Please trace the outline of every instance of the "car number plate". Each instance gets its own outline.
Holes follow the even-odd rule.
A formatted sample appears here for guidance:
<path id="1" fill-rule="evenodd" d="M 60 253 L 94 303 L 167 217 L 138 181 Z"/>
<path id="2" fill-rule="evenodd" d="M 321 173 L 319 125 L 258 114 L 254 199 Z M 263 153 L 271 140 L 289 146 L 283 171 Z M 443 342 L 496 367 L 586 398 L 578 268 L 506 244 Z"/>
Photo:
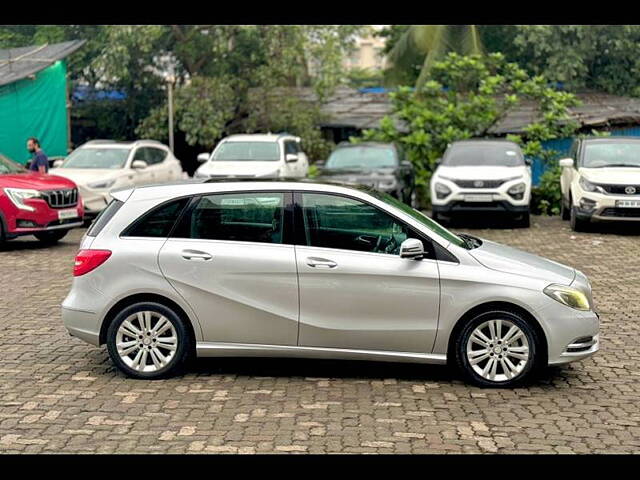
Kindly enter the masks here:
<path id="1" fill-rule="evenodd" d="M 479 194 L 475 195 L 465 195 L 463 199 L 467 202 L 488 202 L 492 201 L 493 198 L 491 194 Z"/>
<path id="2" fill-rule="evenodd" d="M 66 210 L 62 210 L 58 211 L 58 216 L 59 220 L 62 220 L 74 218 L 78 217 L 77 210 L 75 209 L 64 209 Z"/>
<path id="3" fill-rule="evenodd" d="M 616 207 L 629 208 L 640 208 L 640 200 L 617 200 L 616 203 Z"/>

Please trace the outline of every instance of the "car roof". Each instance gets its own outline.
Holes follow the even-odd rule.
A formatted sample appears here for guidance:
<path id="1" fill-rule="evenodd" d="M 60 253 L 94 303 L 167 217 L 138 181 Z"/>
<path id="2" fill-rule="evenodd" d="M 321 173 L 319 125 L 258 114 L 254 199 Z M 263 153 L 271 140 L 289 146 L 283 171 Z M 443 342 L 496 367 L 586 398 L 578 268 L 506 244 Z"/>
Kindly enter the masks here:
<path id="1" fill-rule="evenodd" d="M 346 142 L 342 142 L 337 145 L 336 149 L 346 148 L 363 147 L 384 148 L 395 147 L 395 144 L 390 142 L 387 143 L 383 142 L 375 142 L 369 141 L 367 142 L 352 143 Z"/>
<path id="2" fill-rule="evenodd" d="M 164 148 L 168 148 L 167 146 L 155 140 L 145 139 L 140 140 L 132 141 L 103 140 L 92 140 L 85 143 L 79 146 L 78 148 L 102 148 L 106 147 L 113 148 L 119 148 L 128 149 L 138 145 L 147 146 L 152 146 Z"/>
<path id="3" fill-rule="evenodd" d="M 295 136 L 288 134 L 236 134 L 225 137 L 222 141 L 227 142 L 244 142 L 248 141 L 259 142 L 275 142 L 283 138 L 296 138 Z"/>
<path id="4" fill-rule="evenodd" d="M 515 142 L 509 140 L 499 139 L 467 139 L 461 140 L 451 142 L 451 146 L 458 144 L 492 144 L 503 145 L 507 144 L 515 146 L 519 148 L 519 145 Z"/>
<path id="5" fill-rule="evenodd" d="M 592 142 L 607 142 L 626 141 L 624 142 L 632 141 L 636 141 L 640 142 L 640 137 L 634 136 L 610 136 L 606 137 L 592 136 L 588 136 L 579 140 L 591 143 Z"/>

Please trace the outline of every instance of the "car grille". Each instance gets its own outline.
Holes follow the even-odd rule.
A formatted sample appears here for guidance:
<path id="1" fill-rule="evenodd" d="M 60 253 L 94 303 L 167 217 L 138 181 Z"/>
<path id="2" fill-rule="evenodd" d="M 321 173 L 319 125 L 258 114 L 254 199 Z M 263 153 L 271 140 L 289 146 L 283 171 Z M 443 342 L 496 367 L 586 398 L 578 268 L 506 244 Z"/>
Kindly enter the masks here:
<path id="1" fill-rule="evenodd" d="M 610 194 L 631 195 L 640 195 L 640 185 L 625 185 L 603 184 L 598 184 L 605 192 Z M 633 187 L 636 191 L 633 193 L 627 193 L 625 190 L 629 187 Z"/>
<path id="2" fill-rule="evenodd" d="M 78 191 L 74 188 L 75 189 L 56 190 L 42 191 L 41 193 L 43 197 L 47 202 L 50 207 L 55 208 L 63 208 L 76 206 L 78 201 Z"/>
<path id="3" fill-rule="evenodd" d="M 601 216 L 606 217 L 613 217 L 636 218 L 640 218 L 640 208 L 606 208 L 602 211 Z"/>
<path id="4" fill-rule="evenodd" d="M 455 184 L 462 188 L 496 188 L 503 184 L 507 180 L 453 180 Z"/>

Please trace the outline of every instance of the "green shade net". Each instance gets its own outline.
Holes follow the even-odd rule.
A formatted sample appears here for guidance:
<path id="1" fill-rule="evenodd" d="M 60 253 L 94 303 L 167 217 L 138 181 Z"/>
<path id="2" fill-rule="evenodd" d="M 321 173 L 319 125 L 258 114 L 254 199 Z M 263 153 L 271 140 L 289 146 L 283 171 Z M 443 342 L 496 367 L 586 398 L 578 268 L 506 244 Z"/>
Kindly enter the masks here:
<path id="1" fill-rule="evenodd" d="M 27 139 L 32 136 L 38 138 L 45 153 L 49 156 L 67 156 L 67 138 L 68 132 L 66 104 L 66 62 L 58 61 L 51 66 L 37 73 L 35 79 L 24 79 L 0 87 L 0 153 L 24 165 L 32 156 L 26 149 Z"/>

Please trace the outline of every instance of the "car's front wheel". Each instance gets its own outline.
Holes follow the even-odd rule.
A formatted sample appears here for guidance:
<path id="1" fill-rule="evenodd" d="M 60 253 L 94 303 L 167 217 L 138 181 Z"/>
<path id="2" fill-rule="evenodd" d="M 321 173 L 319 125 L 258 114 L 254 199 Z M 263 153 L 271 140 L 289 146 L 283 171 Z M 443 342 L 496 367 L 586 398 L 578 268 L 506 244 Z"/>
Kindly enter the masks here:
<path id="1" fill-rule="evenodd" d="M 589 221 L 579 218 L 577 214 L 577 210 L 575 206 L 572 206 L 570 213 L 570 226 L 573 231 L 580 232 L 587 232 L 589 228 Z"/>
<path id="2" fill-rule="evenodd" d="M 192 339 L 184 322 L 177 313 L 162 304 L 151 302 L 142 302 L 127 307 L 118 313 L 110 325 L 107 332 L 107 345 L 109 354 L 112 360 L 119 369 L 129 376 L 144 379 L 153 379 L 166 377 L 178 373 L 185 365 L 189 357 L 192 347 Z"/>
<path id="3" fill-rule="evenodd" d="M 455 356 L 456 364 L 470 381 L 478 386 L 489 387 L 512 387 L 525 381 L 533 373 L 537 360 L 539 340 L 536 332 L 524 318 L 514 312 L 501 311 L 482 312 L 465 325 L 455 340 Z"/>

